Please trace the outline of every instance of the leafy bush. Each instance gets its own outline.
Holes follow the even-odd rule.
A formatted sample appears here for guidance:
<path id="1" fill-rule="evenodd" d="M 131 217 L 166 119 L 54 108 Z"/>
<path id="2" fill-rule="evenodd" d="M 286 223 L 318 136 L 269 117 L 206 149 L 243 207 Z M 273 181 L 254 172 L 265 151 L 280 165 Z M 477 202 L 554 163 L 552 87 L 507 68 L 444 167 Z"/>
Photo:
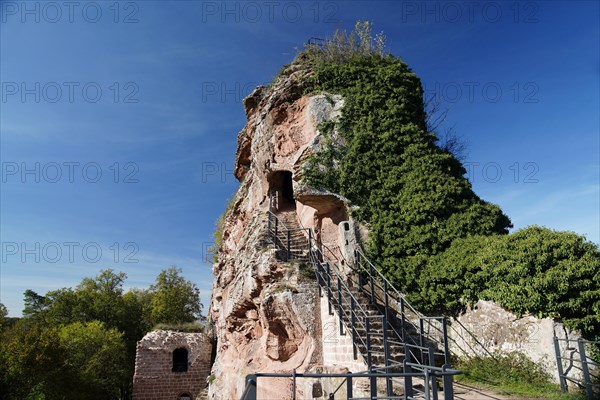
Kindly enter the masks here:
<path id="1" fill-rule="evenodd" d="M 336 30 L 333 38 L 325 40 L 323 43 L 309 43 L 301 54 L 304 59 L 313 62 L 340 63 L 345 63 L 350 60 L 363 57 L 382 56 L 386 55 L 386 38 L 382 31 L 374 36 L 372 35 L 372 24 L 368 21 L 357 21 L 354 30 L 350 32 L 343 30 Z"/>
<path id="2" fill-rule="evenodd" d="M 208 250 L 208 254 L 211 255 L 213 263 L 216 263 L 218 260 L 218 255 L 222 247 L 224 230 L 225 220 L 227 214 L 233 207 L 235 199 L 233 196 L 232 198 L 228 200 L 227 205 L 225 209 L 221 215 L 220 215 L 215 223 L 215 229 L 212 236 L 213 238 L 213 243 Z"/>
<path id="3" fill-rule="evenodd" d="M 536 226 L 532 226 L 505 236 L 486 237 L 476 236 L 456 240 L 448 250 L 432 258 L 421 276 L 420 282 L 421 292 L 419 302 L 424 308 L 454 314 L 461 311 L 467 304 L 475 302 L 478 298 L 492 300 L 518 315 L 528 313 L 541 317 L 561 318 L 567 327 L 578 330 L 591 339 L 600 335 L 600 251 L 597 245 L 572 232 L 560 232 Z"/>

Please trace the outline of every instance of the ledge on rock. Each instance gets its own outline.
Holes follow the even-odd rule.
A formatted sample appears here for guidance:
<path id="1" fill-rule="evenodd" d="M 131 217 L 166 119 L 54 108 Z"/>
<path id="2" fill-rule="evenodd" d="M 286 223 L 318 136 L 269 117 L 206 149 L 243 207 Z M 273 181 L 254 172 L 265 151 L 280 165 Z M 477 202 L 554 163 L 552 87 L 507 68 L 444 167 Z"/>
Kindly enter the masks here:
<path id="1" fill-rule="evenodd" d="M 301 203 L 316 209 L 318 214 L 322 214 L 331 212 L 347 206 L 349 200 L 338 194 L 327 191 L 318 190 L 304 186 L 297 189 L 295 199 Z"/>

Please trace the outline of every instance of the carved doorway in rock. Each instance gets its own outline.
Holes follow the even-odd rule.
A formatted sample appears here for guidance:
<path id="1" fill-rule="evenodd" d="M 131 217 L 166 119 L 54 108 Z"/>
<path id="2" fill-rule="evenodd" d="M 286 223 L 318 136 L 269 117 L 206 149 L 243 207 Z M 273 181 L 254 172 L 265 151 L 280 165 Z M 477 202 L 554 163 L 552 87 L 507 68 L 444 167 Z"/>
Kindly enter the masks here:
<path id="1" fill-rule="evenodd" d="M 294 210 L 296 207 L 293 190 L 292 171 L 281 170 L 283 171 L 276 171 L 270 174 L 268 178 L 269 186 L 269 193 L 272 211 L 285 211 Z"/>

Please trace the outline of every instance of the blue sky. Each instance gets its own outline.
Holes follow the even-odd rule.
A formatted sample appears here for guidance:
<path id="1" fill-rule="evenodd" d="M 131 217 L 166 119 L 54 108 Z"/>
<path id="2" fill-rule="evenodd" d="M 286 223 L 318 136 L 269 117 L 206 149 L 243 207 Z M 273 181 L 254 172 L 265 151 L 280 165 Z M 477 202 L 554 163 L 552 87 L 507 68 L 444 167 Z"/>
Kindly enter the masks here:
<path id="1" fill-rule="evenodd" d="M 421 77 L 427 94 L 437 94 L 449 112 L 444 125 L 453 127 L 469 144 L 466 162 L 475 191 L 484 199 L 500 205 L 518 228 L 534 224 L 581 233 L 593 242 L 600 243 L 599 7 L 596 1 L 450 2 L 394 1 L 288 1 L 252 2 L 192 1 L 84 1 L 65 6 L 64 2 L 0 2 L 1 159 L 0 230 L 2 248 L 0 298 L 13 316 L 20 316 L 24 289 L 41 292 L 76 285 L 83 277 L 95 275 L 107 267 L 128 273 L 127 287 L 148 287 L 161 269 L 175 264 L 200 287 L 206 308 L 212 283 L 211 266 L 204 261 L 214 223 L 238 185 L 232 174 L 237 134 L 246 123 L 241 100 L 256 84 L 269 83 L 283 64 L 289 63 L 308 38 L 332 35 L 336 28 L 352 29 L 355 20 L 369 20 L 387 35 L 390 52 L 402 58 Z"/>

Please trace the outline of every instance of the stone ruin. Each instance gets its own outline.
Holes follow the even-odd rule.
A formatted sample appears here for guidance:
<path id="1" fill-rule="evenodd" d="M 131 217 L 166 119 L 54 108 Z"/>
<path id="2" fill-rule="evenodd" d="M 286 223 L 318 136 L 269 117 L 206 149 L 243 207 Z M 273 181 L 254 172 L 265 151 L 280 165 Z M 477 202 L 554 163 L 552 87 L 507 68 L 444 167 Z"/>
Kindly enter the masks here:
<path id="1" fill-rule="evenodd" d="M 160 330 L 148 333 L 137 345 L 135 371 L 133 385 L 133 400 L 195 400 L 203 397 L 206 393 L 211 366 L 212 342 L 210 336 L 204 333 L 190 333 Z"/>

